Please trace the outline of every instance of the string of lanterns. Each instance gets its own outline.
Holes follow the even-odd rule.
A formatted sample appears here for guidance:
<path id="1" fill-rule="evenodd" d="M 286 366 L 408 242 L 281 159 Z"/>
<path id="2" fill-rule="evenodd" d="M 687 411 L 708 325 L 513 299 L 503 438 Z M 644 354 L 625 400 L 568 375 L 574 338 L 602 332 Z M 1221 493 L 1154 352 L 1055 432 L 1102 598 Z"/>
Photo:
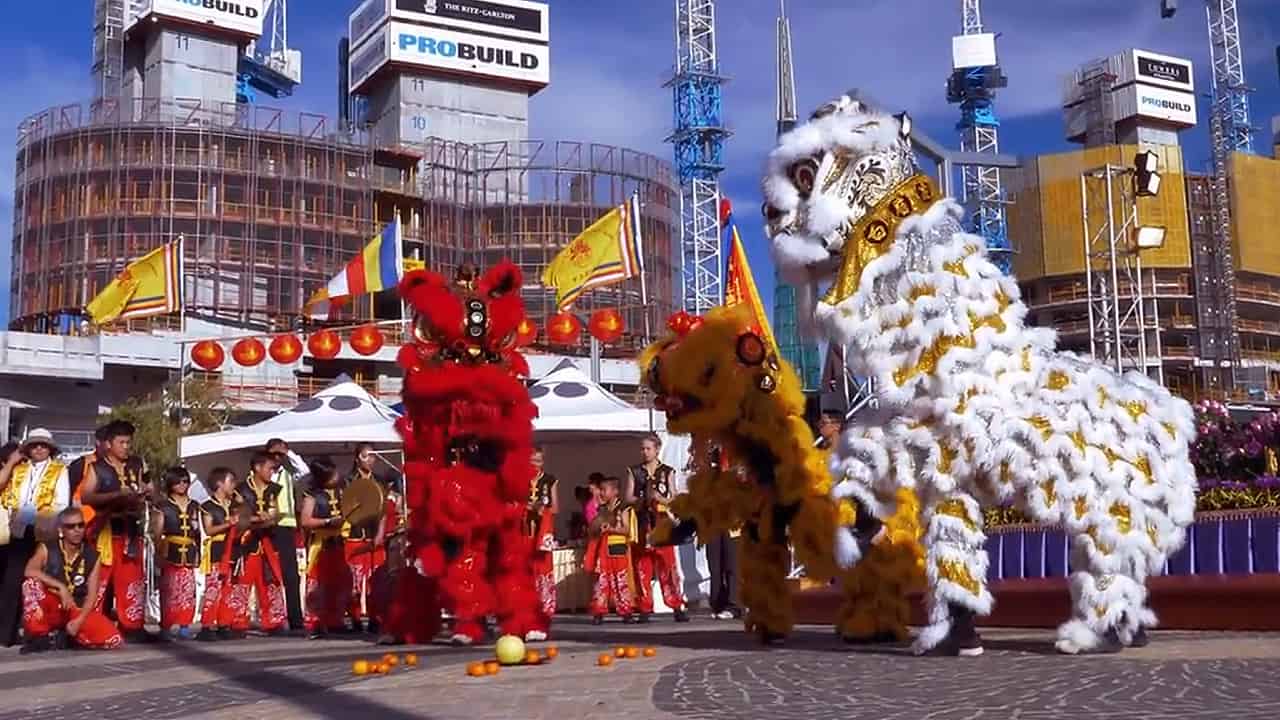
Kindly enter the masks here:
<path id="1" fill-rule="evenodd" d="M 231 359 L 244 369 L 258 366 L 267 358 L 281 365 L 289 365 L 299 360 L 303 353 L 303 341 L 294 333 L 247 337 L 236 340 L 231 347 Z M 591 336 L 603 344 L 615 343 L 623 336 L 625 328 L 621 312 L 611 308 L 594 311 L 586 324 Z M 546 330 L 548 342 L 559 345 L 576 345 L 580 340 L 583 326 L 578 317 L 568 312 L 559 312 L 547 320 Z M 363 356 L 374 355 L 385 346 L 386 338 L 382 330 L 373 323 L 352 328 L 346 343 L 357 353 Z M 340 334 L 332 329 L 322 329 L 307 336 L 305 347 L 315 359 L 328 360 L 337 357 L 344 345 Z M 227 354 L 219 340 L 205 339 L 193 344 L 190 354 L 192 363 L 208 372 L 216 371 L 225 363 Z M 518 327 L 515 342 L 518 347 L 527 347 L 536 341 L 539 329 L 536 323 L 525 317 Z M 271 338 L 264 346 L 263 338 Z"/>

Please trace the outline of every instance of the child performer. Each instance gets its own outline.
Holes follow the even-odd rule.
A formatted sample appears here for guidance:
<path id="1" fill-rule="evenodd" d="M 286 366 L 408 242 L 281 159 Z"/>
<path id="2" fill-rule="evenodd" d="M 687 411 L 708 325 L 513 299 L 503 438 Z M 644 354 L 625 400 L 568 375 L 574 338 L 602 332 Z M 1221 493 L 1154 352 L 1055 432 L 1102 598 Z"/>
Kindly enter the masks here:
<path id="1" fill-rule="evenodd" d="M 231 629 L 234 619 L 232 600 L 233 587 L 232 570 L 238 555 L 238 517 L 240 505 L 236 504 L 234 495 L 237 479 L 233 471 L 225 467 L 217 467 L 205 478 L 212 496 L 201 507 L 205 544 L 202 555 L 202 568 L 205 578 L 205 590 L 200 614 L 202 630 L 196 638 L 203 641 L 229 639 L 233 637 Z"/>
<path id="2" fill-rule="evenodd" d="M 554 476 L 544 472 L 544 449 L 539 446 L 534 448 L 531 460 L 536 472 L 531 484 L 530 498 L 526 510 L 525 533 L 531 540 L 533 556 L 533 572 L 539 600 L 537 627 L 526 632 L 525 640 L 531 642 L 543 641 L 547 639 L 551 622 L 556 610 L 557 601 L 553 554 L 555 549 L 555 518 L 559 508 L 557 495 L 558 481 Z"/>
<path id="3" fill-rule="evenodd" d="M 342 481 L 332 461 L 322 458 L 310 462 L 311 487 L 303 498 L 300 520 L 301 526 L 307 534 L 308 560 L 305 612 L 305 621 L 311 639 L 324 638 L 328 632 L 341 629 L 351 591 L 351 573 L 345 558 L 342 531 L 344 521 L 340 509 L 342 490 Z"/>
<path id="4" fill-rule="evenodd" d="M 278 466 L 274 456 L 264 451 L 257 451 L 251 460 L 249 477 L 236 488 L 236 496 L 243 505 L 241 512 L 249 516 L 248 529 L 240 538 L 240 556 L 234 573 L 235 583 L 231 601 L 234 613 L 233 630 L 237 632 L 248 631 L 250 622 L 250 595 L 256 593 L 259 609 L 261 630 L 272 635 L 283 635 L 287 611 L 282 572 L 277 551 L 271 539 L 271 534 L 280 517 L 277 500 L 282 487 L 271 480 Z M 292 552 L 294 548 L 282 548 L 287 552 Z"/>
<path id="5" fill-rule="evenodd" d="M 23 623 L 27 650 L 45 650 L 63 646 L 69 636 L 79 648 L 107 649 L 119 647 L 124 642 L 114 623 L 98 610 L 100 579 L 100 567 L 96 548 L 84 542 L 85 523 L 82 511 L 77 507 L 68 507 L 58 515 L 59 540 L 39 544 L 25 567 Z"/>
<path id="6" fill-rule="evenodd" d="M 592 541 L 589 545 L 584 564 L 586 570 L 597 574 L 590 607 L 594 625 L 600 625 L 608 611 L 611 600 L 617 614 L 627 623 L 634 623 L 634 589 L 632 585 L 632 562 L 630 548 L 636 537 L 635 512 L 631 507 L 623 504 L 619 498 L 621 481 L 616 477 L 606 477 L 601 481 L 599 511 L 591 523 Z"/>
<path id="7" fill-rule="evenodd" d="M 201 548 L 197 521 L 199 516 L 197 504 L 189 498 L 190 475 L 185 467 L 175 466 L 166 470 L 163 477 L 165 496 L 153 513 L 152 525 L 156 538 L 162 570 L 160 585 L 161 628 L 175 639 L 191 639 L 190 625 L 194 622 L 196 606 L 196 571 L 201 565 Z"/>

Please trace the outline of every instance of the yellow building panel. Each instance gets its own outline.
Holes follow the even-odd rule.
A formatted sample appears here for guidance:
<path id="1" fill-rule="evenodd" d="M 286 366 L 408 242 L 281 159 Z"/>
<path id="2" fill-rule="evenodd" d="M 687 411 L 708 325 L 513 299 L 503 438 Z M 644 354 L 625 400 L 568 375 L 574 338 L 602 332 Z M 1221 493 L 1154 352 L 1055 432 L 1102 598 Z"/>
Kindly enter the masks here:
<path id="1" fill-rule="evenodd" d="M 1276 233 L 1280 225 L 1280 160 L 1236 153 L 1231 160 L 1232 173 L 1231 194 L 1232 218 L 1234 227 L 1233 246 L 1237 269 L 1269 275 L 1280 275 L 1280 246 Z"/>
<path id="2" fill-rule="evenodd" d="M 1020 253 L 1016 266 L 1020 281 L 1058 275 L 1081 274 L 1085 272 L 1084 238 L 1081 175 L 1085 170 L 1108 164 L 1131 168 L 1137 145 L 1099 147 L 1039 157 L 1035 162 L 1035 172 L 1026 175 L 1034 178 L 1036 188 L 1024 188 L 1013 197 L 1009 215 L 1011 240 Z M 1183 179 L 1183 161 L 1180 147 L 1159 147 L 1163 181 L 1158 197 L 1139 199 L 1138 216 L 1139 224 L 1164 226 L 1168 229 L 1164 248 L 1143 252 L 1143 264 L 1148 267 L 1190 267 L 1190 246 L 1185 183 Z M 1128 179 L 1118 179 L 1115 192 L 1120 192 L 1120 183 Z"/>

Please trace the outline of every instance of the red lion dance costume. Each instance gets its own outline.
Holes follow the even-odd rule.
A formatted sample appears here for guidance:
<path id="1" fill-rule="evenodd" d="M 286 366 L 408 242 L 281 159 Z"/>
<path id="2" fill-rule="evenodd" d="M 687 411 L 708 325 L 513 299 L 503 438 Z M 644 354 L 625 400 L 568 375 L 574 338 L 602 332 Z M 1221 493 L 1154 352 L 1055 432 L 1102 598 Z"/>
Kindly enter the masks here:
<path id="1" fill-rule="evenodd" d="M 537 413 L 522 379 L 528 375 L 528 365 L 514 344 L 523 313 L 521 273 L 516 265 L 505 261 L 478 278 L 470 266 L 463 266 L 452 285 L 437 273 L 415 270 L 403 279 L 399 293 L 414 309 L 415 342 L 402 348 L 399 361 L 405 371 L 404 414 L 397 426 L 404 440 L 409 564 L 427 581 L 416 590 L 398 592 L 400 602 L 411 602 L 429 618 L 438 618 L 442 606 L 455 616 L 454 644 L 471 644 L 484 638 L 486 616 L 496 616 L 502 634 L 545 637 L 550 619 L 541 615 L 531 568 L 533 547 L 522 529 L 534 469 L 531 463 L 533 420 Z"/>

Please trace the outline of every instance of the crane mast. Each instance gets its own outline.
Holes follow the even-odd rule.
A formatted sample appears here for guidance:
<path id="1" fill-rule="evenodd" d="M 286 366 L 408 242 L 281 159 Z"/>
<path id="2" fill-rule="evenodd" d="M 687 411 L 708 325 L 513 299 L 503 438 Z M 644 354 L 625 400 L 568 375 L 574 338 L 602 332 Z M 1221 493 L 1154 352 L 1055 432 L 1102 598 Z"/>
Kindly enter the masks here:
<path id="1" fill-rule="evenodd" d="M 995 90 L 1007 86 L 1007 80 L 997 63 L 994 34 L 986 33 L 982 22 L 980 0 L 962 0 L 962 35 L 953 38 L 953 72 L 948 81 L 947 92 L 948 102 L 961 105 L 961 120 L 956 126 L 961 135 L 961 152 L 999 154 L 999 123 L 994 106 Z M 999 168 L 992 166 L 964 166 L 962 170 L 962 201 L 968 210 L 973 230 L 984 238 L 993 262 L 1005 272 L 1011 272 L 1011 248 L 1007 234 L 1006 205 Z"/>
<path id="2" fill-rule="evenodd" d="M 673 90 L 674 132 L 666 139 L 674 145 L 674 160 L 680 184 L 680 238 L 682 253 L 682 296 L 684 310 L 701 314 L 723 303 L 723 257 L 720 238 L 720 197 L 719 176 L 723 169 L 723 143 L 730 133 L 723 127 L 721 103 L 724 78 L 720 75 L 716 48 L 714 0 L 675 0 L 676 62 L 674 77 L 666 84 Z"/>

